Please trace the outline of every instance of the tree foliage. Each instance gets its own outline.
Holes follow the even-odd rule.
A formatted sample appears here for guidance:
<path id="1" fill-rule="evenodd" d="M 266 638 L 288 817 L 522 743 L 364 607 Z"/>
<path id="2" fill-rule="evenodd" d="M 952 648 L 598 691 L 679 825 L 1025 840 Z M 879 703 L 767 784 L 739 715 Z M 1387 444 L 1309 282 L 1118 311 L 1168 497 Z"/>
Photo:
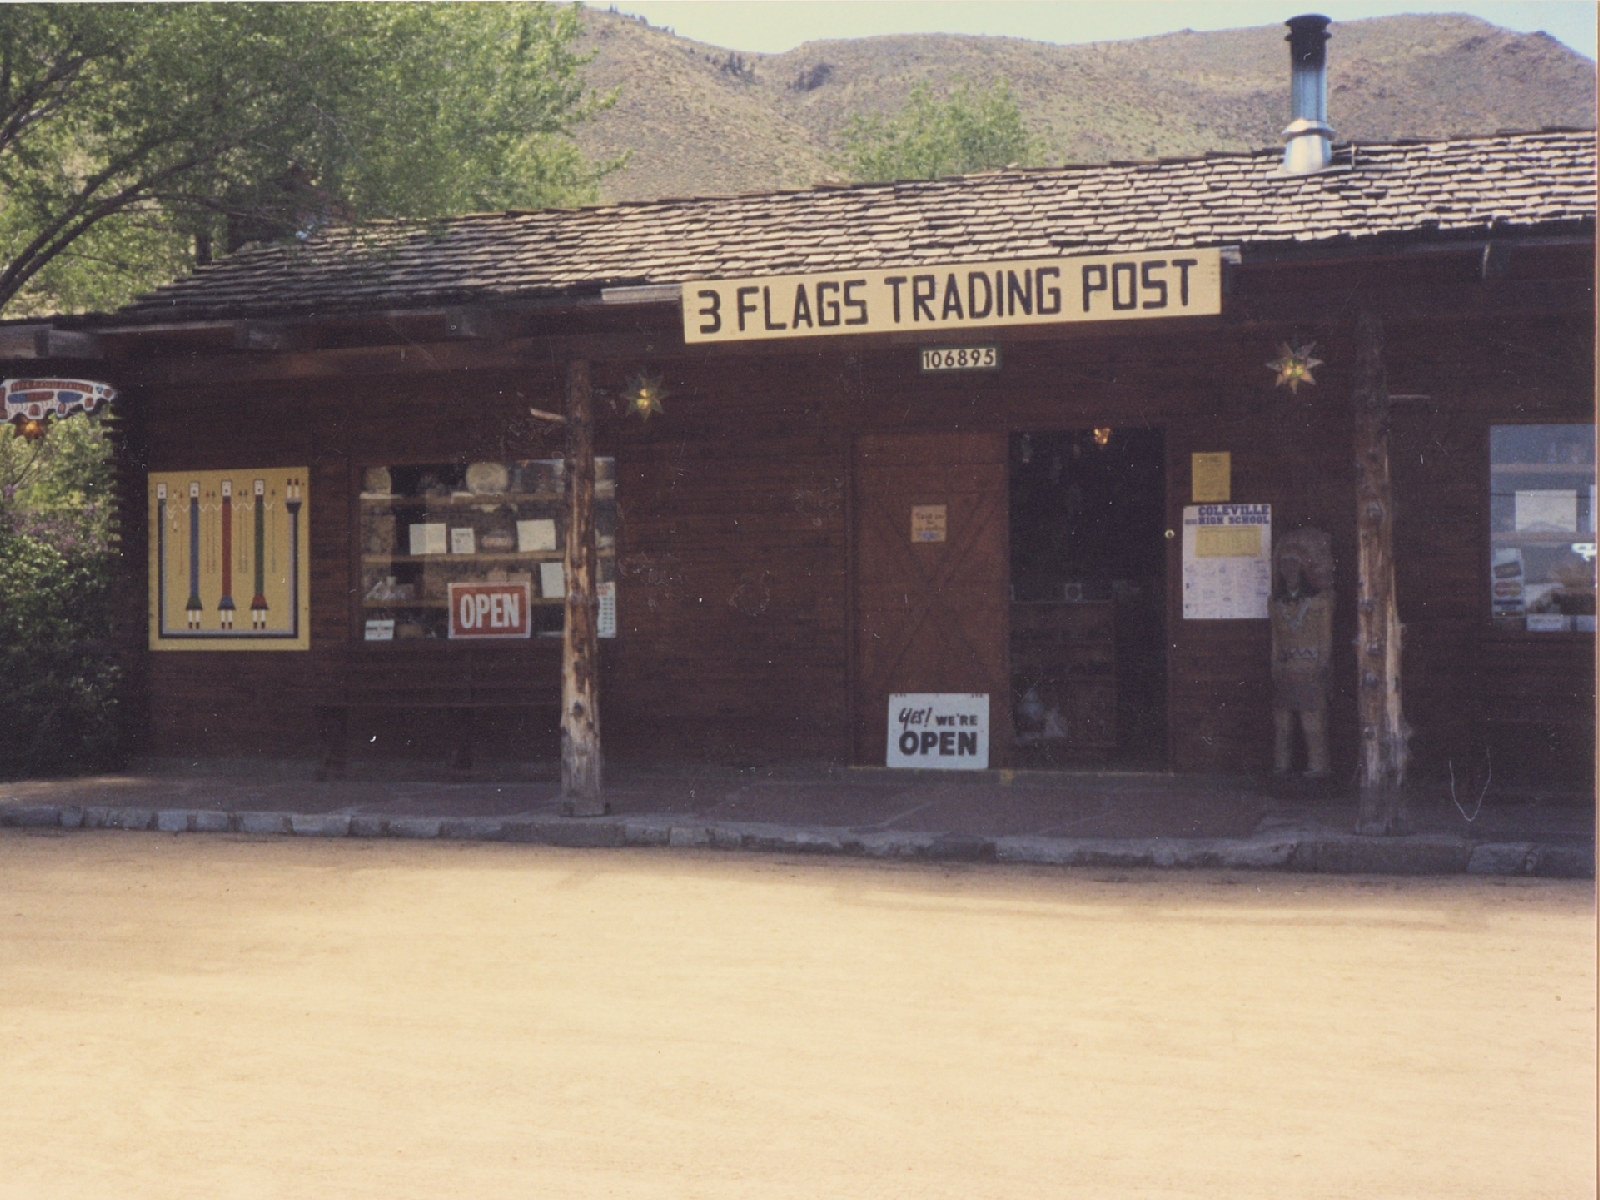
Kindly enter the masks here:
<path id="1" fill-rule="evenodd" d="M 115 762 L 120 750 L 117 704 L 120 673 L 110 653 L 113 613 L 109 470 L 100 422 L 81 416 L 53 423 L 50 438 L 31 444 L 0 432 L 0 696 L 4 697 L 4 716 L 0 723 L 0 777 L 103 767 Z"/>
<path id="2" fill-rule="evenodd" d="M 1039 151 L 1006 80 L 997 80 L 987 91 L 976 91 L 963 80 L 941 99 L 925 82 L 914 86 L 904 107 L 892 119 L 854 117 L 844 130 L 841 165 L 853 178 L 861 182 L 935 178 L 1026 164 L 1034 160 Z"/>
<path id="3" fill-rule="evenodd" d="M 329 222 L 395 216 L 421 217 L 585 200 L 608 165 L 586 164 L 569 137 L 574 126 L 603 104 L 584 89 L 576 9 L 534 4 L 178 4 L 0 4 L 0 312 L 108 307 L 213 255 L 252 241 L 301 235 Z"/>

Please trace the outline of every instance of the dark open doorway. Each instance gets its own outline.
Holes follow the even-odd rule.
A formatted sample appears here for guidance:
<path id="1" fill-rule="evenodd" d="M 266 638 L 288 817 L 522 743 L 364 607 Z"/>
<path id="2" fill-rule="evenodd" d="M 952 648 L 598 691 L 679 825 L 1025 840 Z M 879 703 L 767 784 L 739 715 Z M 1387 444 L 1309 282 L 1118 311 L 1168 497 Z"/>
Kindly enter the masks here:
<path id="1" fill-rule="evenodd" d="M 1103 429 L 1016 433 L 1010 439 L 1011 687 L 1016 741 L 1013 760 L 1019 767 L 1113 767 L 1123 769 L 1160 769 L 1166 765 L 1166 696 L 1165 459 L 1160 429 Z"/>

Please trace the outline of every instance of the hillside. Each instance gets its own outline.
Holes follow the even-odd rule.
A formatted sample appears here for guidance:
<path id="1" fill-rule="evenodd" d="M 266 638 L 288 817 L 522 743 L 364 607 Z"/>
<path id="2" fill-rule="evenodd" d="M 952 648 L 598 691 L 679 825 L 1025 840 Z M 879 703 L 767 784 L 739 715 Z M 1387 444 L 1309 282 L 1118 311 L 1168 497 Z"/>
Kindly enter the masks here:
<path id="1" fill-rule="evenodd" d="M 809 186 L 830 177 L 839 134 L 854 113 L 892 115 L 919 81 L 940 87 L 963 77 L 980 85 L 1007 78 L 1030 124 L 1049 148 L 1046 163 L 1104 161 L 1276 146 L 1288 117 L 1288 54 L 1282 25 L 1071 46 L 1004 38 L 926 34 L 812 42 L 780 55 L 760 55 L 691 41 L 621 13 L 585 8 L 586 43 L 596 56 L 587 73 L 596 89 L 621 88 L 618 105 L 583 130 L 578 142 L 592 156 L 630 152 L 630 165 L 603 184 L 603 199 L 621 201 Z M 1472 17 L 1446 15 L 1386 17 L 1333 25 L 1329 53 L 1329 118 L 1340 141 L 1449 136 L 1551 126 L 1594 127 L 1596 66 L 1546 35 L 1512 33 Z"/>

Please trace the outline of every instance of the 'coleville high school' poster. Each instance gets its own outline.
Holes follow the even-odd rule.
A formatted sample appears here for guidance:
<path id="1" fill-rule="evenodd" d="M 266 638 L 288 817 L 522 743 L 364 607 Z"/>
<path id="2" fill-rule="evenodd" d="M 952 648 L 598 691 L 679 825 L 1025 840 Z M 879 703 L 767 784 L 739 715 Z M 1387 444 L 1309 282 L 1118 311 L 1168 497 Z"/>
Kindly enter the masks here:
<path id="1" fill-rule="evenodd" d="M 149 645 L 152 650 L 208 649 L 301 650 L 308 649 L 309 579 L 307 470 L 287 468 L 151 473 L 148 482 L 150 577 Z"/>

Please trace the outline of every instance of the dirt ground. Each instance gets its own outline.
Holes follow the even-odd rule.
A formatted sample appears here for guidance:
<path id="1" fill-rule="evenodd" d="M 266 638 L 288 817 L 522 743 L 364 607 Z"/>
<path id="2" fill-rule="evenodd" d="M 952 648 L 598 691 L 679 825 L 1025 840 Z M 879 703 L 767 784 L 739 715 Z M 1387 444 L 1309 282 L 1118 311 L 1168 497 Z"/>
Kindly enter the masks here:
<path id="1" fill-rule="evenodd" d="M 1405 1197 L 1584 1198 L 1595 1194 L 1596 1054 L 1594 889 L 1591 882 L 1086 871 L 647 851 L 569 851 L 487 844 L 8 831 L 0 836 L 0 1198 L 799 1197 Z"/>

